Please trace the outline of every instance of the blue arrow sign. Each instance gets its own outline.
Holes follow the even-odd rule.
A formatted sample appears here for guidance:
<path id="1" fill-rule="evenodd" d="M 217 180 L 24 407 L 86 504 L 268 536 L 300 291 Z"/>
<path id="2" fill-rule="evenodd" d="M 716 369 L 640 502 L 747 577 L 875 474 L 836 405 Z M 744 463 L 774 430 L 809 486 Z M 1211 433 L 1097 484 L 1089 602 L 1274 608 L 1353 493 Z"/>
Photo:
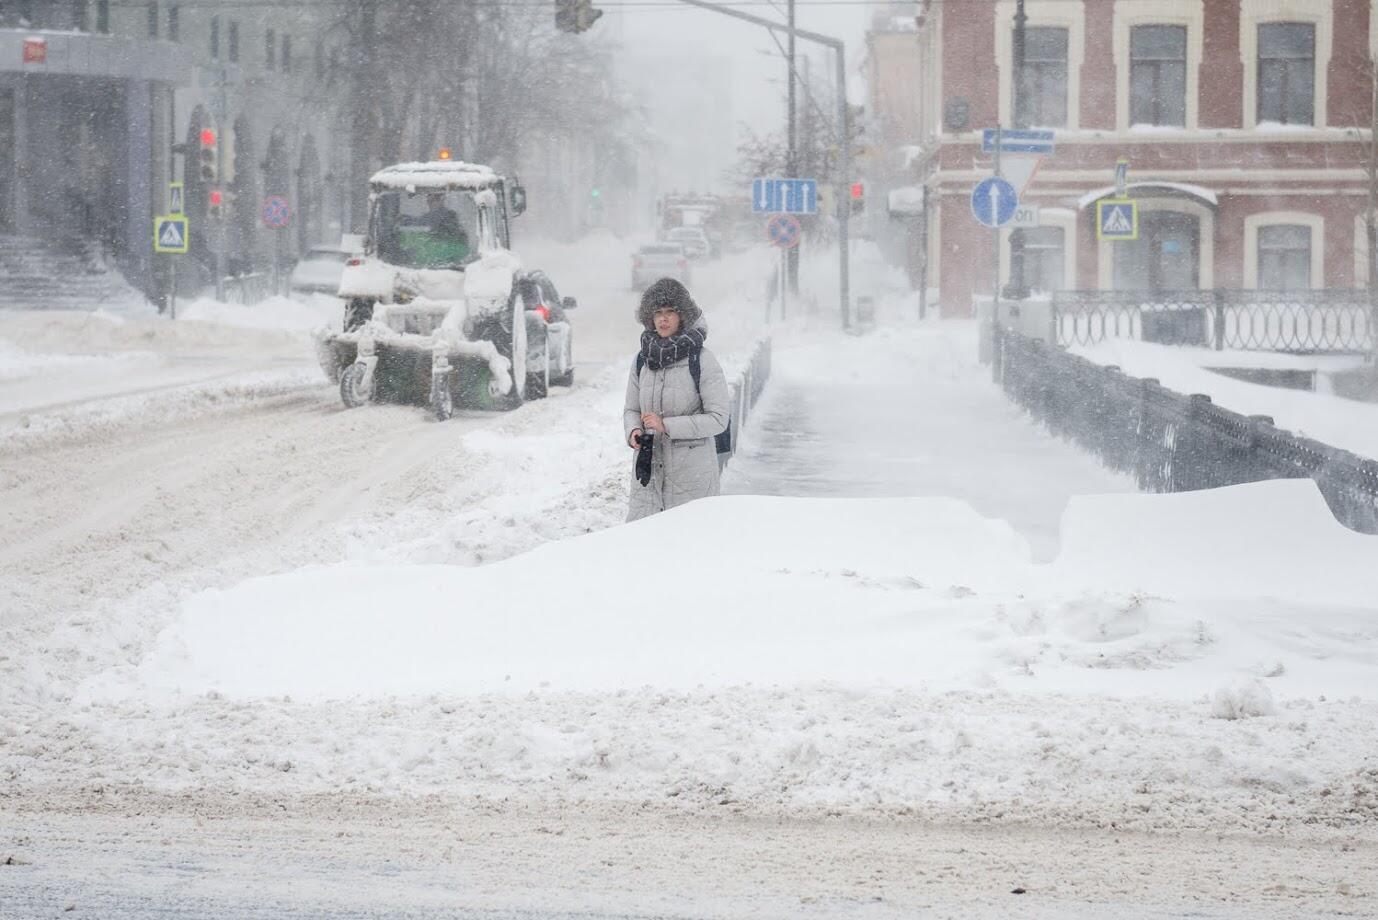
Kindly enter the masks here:
<path id="1" fill-rule="evenodd" d="M 997 228 L 1005 225 L 1013 218 L 1018 206 L 1018 196 L 1013 186 L 1003 178 L 992 176 L 977 184 L 972 191 L 970 203 L 972 213 L 979 222 L 988 227 Z"/>
<path id="2" fill-rule="evenodd" d="M 812 179 L 764 178 L 754 178 L 752 185 L 753 213 L 784 213 L 811 214 L 817 212 L 817 182 Z"/>
<path id="3" fill-rule="evenodd" d="M 1049 130 L 1003 129 L 1000 132 L 1000 150 L 1004 153 L 1018 153 L 1048 155 L 1052 154 L 1054 149 L 1054 132 Z M 986 153 L 994 153 L 995 146 L 996 129 L 984 129 L 982 136 L 982 150 Z"/>

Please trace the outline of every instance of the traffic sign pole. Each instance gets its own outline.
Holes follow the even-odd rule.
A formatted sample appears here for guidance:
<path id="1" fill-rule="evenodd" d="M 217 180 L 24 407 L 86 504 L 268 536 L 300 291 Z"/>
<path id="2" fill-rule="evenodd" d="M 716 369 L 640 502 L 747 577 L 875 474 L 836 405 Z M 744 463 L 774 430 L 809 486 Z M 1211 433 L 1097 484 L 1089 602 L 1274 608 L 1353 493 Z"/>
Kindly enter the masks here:
<path id="1" fill-rule="evenodd" d="M 999 332 L 1000 286 L 999 269 L 1000 265 L 1001 229 L 998 225 L 994 228 L 992 310 L 991 327 L 992 365 L 993 380 L 999 382 L 1001 374 L 1001 366 Z M 994 175 L 1000 175 L 1000 167 L 1002 128 L 998 123 L 995 129 L 994 158 Z M 998 204 L 992 199 L 992 216 L 998 223 Z M 992 188 L 993 199 L 995 193 Z"/>

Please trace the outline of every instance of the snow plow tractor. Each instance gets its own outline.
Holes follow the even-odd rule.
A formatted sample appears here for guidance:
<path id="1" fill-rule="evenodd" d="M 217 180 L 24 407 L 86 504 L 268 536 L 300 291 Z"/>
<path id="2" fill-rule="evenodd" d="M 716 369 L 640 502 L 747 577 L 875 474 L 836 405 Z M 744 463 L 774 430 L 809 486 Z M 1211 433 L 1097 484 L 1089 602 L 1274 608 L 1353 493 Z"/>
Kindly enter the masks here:
<path id="1" fill-rule="evenodd" d="M 363 254 L 347 261 L 338 292 L 345 303 L 342 332 L 323 332 L 316 339 L 321 366 L 338 386 L 343 403 L 352 408 L 377 400 L 428 404 L 439 419 L 449 418 L 457 408 L 512 409 L 528 399 L 546 396 L 549 385 L 573 383 L 572 336 L 566 312 L 576 306 L 572 297 L 559 300 L 544 273 L 526 271 L 510 247 L 509 220 L 525 210 L 525 190 L 485 166 L 440 160 L 396 165 L 381 170 L 370 179 L 370 212 Z"/>

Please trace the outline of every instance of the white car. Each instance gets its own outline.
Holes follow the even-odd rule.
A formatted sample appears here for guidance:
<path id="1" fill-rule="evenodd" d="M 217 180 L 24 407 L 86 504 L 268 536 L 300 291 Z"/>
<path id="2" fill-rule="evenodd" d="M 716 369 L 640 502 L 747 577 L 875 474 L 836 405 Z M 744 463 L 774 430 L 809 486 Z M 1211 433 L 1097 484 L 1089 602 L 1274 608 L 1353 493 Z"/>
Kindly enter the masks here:
<path id="1" fill-rule="evenodd" d="M 337 295 L 345 263 L 358 252 L 342 245 L 338 246 L 323 245 L 310 248 L 293 269 L 289 277 L 289 289 L 293 294 L 306 295 L 320 293 Z"/>
<path id="2" fill-rule="evenodd" d="M 688 257 L 683 246 L 679 243 L 667 242 L 642 246 L 632 257 L 631 287 L 635 290 L 641 290 L 660 278 L 669 277 L 688 285 L 690 281 L 690 271 Z"/>
<path id="3" fill-rule="evenodd" d="M 665 242 L 681 243 L 690 259 L 708 258 L 712 253 L 713 249 L 711 242 L 703 229 L 699 227 L 679 227 L 669 230 L 665 235 Z"/>

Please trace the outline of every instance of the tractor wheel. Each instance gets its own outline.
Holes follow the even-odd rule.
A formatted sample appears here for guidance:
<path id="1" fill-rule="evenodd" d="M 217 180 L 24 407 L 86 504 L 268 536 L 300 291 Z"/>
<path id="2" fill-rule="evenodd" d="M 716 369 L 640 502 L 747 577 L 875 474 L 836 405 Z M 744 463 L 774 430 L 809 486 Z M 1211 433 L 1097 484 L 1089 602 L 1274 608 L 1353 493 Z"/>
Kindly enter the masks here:
<path id="1" fill-rule="evenodd" d="M 511 381 L 511 391 L 498 397 L 505 409 L 516 409 L 525 401 L 527 394 L 527 334 L 524 303 L 514 284 L 508 307 L 500 321 L 494 343 L 501 355 L 509 359 L 509 370 Z"/>
<path id="2" fill-rule="evenodd" d="M 340 393 L 342 401 L 347 408 L 356 408 L 364 405 L 373 400 L 374 392 L 374 387 L 370 386 L 365 389 L 363 383 L 367 368 L 363 362 L 356 362 L 343 371 L 340 378 Z"/>

